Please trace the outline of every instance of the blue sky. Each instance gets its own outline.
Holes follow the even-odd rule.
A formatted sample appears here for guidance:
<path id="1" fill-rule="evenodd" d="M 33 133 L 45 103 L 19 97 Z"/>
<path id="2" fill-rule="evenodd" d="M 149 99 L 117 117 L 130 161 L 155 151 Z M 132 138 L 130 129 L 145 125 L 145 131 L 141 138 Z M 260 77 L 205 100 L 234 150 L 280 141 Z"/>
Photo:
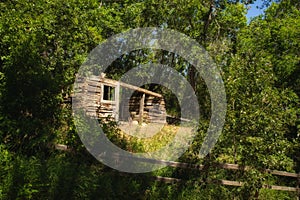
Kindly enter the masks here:
<path id="1" fill-rule="evenodd" d="M 263 11 L 267 8 L 261 9 L 255 7 L 259 6 L 259 8 L 262 4 L 262 1 L 261 0 L 257 0 L 255 3 L 250 5 L 251 7 L 248 11 L 247 16 L 246 14 L 248 21 L 252 18 L 250 17 L 254 17 L 264 13 Z"/>

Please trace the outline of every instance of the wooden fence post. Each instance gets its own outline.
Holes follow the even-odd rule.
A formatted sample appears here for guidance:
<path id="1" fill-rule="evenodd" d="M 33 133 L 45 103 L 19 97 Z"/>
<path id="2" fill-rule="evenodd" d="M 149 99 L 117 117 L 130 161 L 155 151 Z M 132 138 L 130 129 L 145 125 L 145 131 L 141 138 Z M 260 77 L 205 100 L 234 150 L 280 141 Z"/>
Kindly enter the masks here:
<path id="1" fill-rule="evenodd" d="M 120 87 L 120 82 L 118 82 L 115 89 L 115 121 L 118 122 L 119 118 L 119 113 L 120 109 L 119 107 L 120 99 L 119 101 Z"/>
<path id="2" fill-rule="evenodd" d="M 139 114 L 139 124 L 142 124 L 143 120 L 144 108 L 145 95 L 144 93 L 140 101 Z"/>

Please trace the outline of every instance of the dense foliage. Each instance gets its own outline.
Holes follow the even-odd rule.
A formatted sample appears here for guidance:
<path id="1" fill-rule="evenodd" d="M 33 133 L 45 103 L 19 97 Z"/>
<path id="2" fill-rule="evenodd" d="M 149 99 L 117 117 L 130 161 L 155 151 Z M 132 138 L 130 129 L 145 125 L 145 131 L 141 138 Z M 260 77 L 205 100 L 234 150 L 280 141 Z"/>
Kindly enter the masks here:
<path id="1" fill-rule="evenodd" d="M 260 199 L 293 199 L 297 194 L 260 189 L 263 183 L 290 185 L 294 187 L 296 183 L 291 179 L 281 179 L 263 174 L 259 169 L 267 168 L 299 173 L 300 167 L 300 46 L 300 3 L 296 0 L 283 0 L 276 3 L 266 0 L 263 5 L 268 7 L 264 15 L 256 17 L 247 24 L 246 7 L 254 1 L 210 0 L 163 0 L 159 1 L 149 0 L 100 1 L 96 0 L 57 0 L 35 1 L 14 0 L 0 2 L 0 139 L 0 199 L 247 199 L 253 198 L 259 193 Z M 147 176 L 125 176 L 102 165 L 88 154 L 77 136 L 72 117 L 71 105 L 63 100 L 70 95 L 76 72 L 91 50 L 108 37 L 136 27 L 156 27 L 173 29 L 183 33 L 194 39 L 206 48 L 221 70 L 226 90 L 228 108 L 224 130 L 217 144 L 208 156 L 199 160 L 198 153 L 210 119 L 210 98 L 203 80 L 191 65 L 179 56 L 170 52 L 141 49 L 118 58 L 109 68 L 108 76 L 115 78 L 141 63 L 155 62 L 171 66 L 185 76 L 197 93 L 201 109 L 201 120 L 198 134 L 190 149 L 182 156 L 181 161 L 200 164 L 211 165 L 216 162 L 223 162 L 251 166 L 256 169 L 245 172 L 232 173 L 210 167 L 208 171 L 200 174 L 182 170 L 166 168 L 152 173 L 152 175 L 169 176 L 186 179 L 185 184 L 166 184 L 153 181 Z M 112 123 L 103 125 L 112 141 L 125 148 L 139 150 L 140 145 L 118 138 L 116 126 Z M 208 178 L 239 180 L 247 183 L 244 187 L 238 188 L 202 183 Z M 159 87 L 149 85 L 155 90 L 164 94 L 168 111 L 174 115 L 178 114 L 177 104 L 169 90 Z M 69 145 L 71 150 L 66 152 L 58 151 L 53 147 L 58 143 Z"/>

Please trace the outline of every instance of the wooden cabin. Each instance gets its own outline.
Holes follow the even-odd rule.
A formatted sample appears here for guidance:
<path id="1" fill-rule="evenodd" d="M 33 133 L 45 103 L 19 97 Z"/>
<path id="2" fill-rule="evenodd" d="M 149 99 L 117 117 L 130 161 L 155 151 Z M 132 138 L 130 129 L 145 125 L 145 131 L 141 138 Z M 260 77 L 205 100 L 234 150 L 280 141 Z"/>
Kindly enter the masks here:
<path id="1" fill-rule="evenodd" d="M 84 109 L 87 115 L 107 120 L 114 120 L 120 122 L 129 122 L 136 121 L 139 123 L 166 123 L 166 114 L 165 103 L 162 95 L 139 87 L 122 82 L 106 78 L 104 74 L 100 76 L 92 76 L 87 79 L 81 78 L 83 79 L 78 78 L 76 89 L 77 94 L 82 93 L 80 100 L 77 102 L 72 102 Z M 122 96 L 130 89 L 132 94 L 127 103 Z M 122 100 L 125 102 L 120 102 Z"/>

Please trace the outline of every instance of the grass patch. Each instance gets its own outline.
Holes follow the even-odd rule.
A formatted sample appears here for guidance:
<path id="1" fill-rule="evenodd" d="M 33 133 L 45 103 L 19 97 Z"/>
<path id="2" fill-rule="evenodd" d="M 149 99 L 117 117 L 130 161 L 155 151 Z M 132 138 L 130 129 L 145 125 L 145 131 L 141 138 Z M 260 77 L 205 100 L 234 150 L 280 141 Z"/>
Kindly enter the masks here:
<path id="1" fill-rule="evenodd" d="M 148 127 L 144 127 L 139 125 L 135 125 L 135 129 L 133 130 L 136 132 L 130 132 L 132 133 L 128 134 L 123 131 L 117 132 L 118 136 L 119 137 L 123 139 L 127 143 L 126 147 L 129 148 L 125 150 L 127 150 L 135 153 L 139 153 L 152 152 L 158 150 L 163 147 L 165 146 L 173 140 L 179 128 L 178 126 L 172 125 L 163 125 L 161 129 L 160 130 L 156 127 L 150 127 L 153 126 L 159 126 L 157 125 L 145 125 Z M 157 132 L 153 134 L 153 130 L 158 130 L 158 132 Z"/>

